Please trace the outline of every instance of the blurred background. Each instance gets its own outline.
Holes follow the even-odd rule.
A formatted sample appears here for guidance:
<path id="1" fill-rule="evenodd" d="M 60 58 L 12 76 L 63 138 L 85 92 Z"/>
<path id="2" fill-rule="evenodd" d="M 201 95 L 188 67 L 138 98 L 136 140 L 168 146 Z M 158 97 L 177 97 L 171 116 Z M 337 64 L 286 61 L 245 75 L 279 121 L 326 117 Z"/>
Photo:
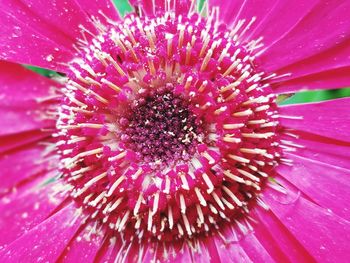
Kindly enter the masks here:
<path id="1" fill-rule="evenodd" d="M 279 103 L 281 105 L 301 103 L 314 102 L 332 99 L 346 97 L 350 97 L 350 88 L 336 89 L 332 89 L 332 87 L 329 87 L 329 90 L 315 91 L 309 91 L 299 92 L 288 98 Z M 127 0 L 113 0 L 115 4 L 121 15 L 124 15 L 132 10 L 131 6 L 128 4 Z M 28 68 L 42 75 L 50 78 L 59 75 L 56 72 L 40 68 L 29 66 L 25 66 Z M 202 6 L 205 1 L 206 0 L 199 0 Z"/>

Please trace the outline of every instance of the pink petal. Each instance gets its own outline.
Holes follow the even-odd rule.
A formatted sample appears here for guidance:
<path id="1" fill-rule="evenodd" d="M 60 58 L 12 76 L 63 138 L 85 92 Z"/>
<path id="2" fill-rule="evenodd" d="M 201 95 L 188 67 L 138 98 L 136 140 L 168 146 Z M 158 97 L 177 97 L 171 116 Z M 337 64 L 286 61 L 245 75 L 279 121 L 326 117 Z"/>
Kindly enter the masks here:
<path id="1" fill-rule="evenodd" d="M 346 1 L 335 1 L 331 2 L 325 1 L 319 1 L 317 5 L 302 20 L 299 24 L 277 42 L 273 45 L 268 47 L 266 51 L 260 56 L 260 58 L 265 70 L 273 71 L 314 55 L 325 51 L 346 40 L 346 36 L 350 34 L 350 22 L 346 15 L 350 12 L 350 3 Z M 285 21 L 284 13 L 280 13 L 281 20 Z"/>
<path id="2" fill-rule="evenodd" d="M 112 18 L 116 18 L 116 12 L 111 7 L 110 2 L 107 6 L 106 2 L 98 1 L 89 2 L 89 7 L 84 11 L 84 2 L 66 1 L 25 0 L 21 2 L 20 1 L 4 0 L 2 3 L 2 9 L 0 12 L 0 24 L 3 25 L 0 30 L 2 38 L 0 44 L 0 59 L 20 63 L 29 64 L 64 72 L 66 67 L 61 64 L 70 61 L 76 51 L 73 47 L 79 38 L 83 38 L 81 26 L 96 34 L 96 29 L 92 23 L 91 15 L 95 15 L 105 22 L 105 18 L 97 13 L 100 10 Z M 101 7 L 96 9 L 96 5 L 101 3 Z M 89 34 L 85 34 L 87 38 L 91 38 Z"/>
<path id="3" fill-rule="evenodd" d="M 43 128 L 54 127 L 55 123 L 53 120 L 41 120 L 39 114 L 38 116 L 38 111 L 44 111 L 44 108 L 37 108 L 36 110 L 24 109 L 8 108 L 0 106 L 1 123 L 3 128 L 0 131 L 0 135 L 5 135 L 23 132 L 33 130 L 41 129 Z"/>
<path id="4" fill-rule="evenodd" d="M 173 257 L 170 256 L 171 261 L 175 263 L 188 262 L 194 261 L 192 259 L 192 254 L 189 247 L 186 245 L 185 245 L 181 248 L 182 249 L 177 251 L 172 255 Z"/>
<path id="5" fill-rule="evenodd" d="M 71 61 L 73 55 L 72 51 L 66 49 L 64 46 L 60 45 L 53 41 L 47 36 L 43 35 L 36 30 L 34 26 L 33 29 L 23 22 L 19 21 L 16 17 L 4 13 L 0 10 L 0 24 L 3 25 L 0 29 L 1 38 L 0 45 L 0 59 L 13 62 L 33 65 L 58 71 L 65 72 L 66 67 L 59 63 Z"/>
<path id="6" fill-rule="evenodd" d="M 225 10 L 230 10 L 231 16 L 227 17 L 230 21 L 229 23 L 233 26 L 239 21 L 244 19 L 246 26 L 252 19 L 256 20 L 249 26 L 249 28 L 240 38 L 242 42 L 248 40 L 248 36 L 254 32 L 258 28 L 260 24 L 264 22 L 267 17 L 269 17 L 279 3 L 279 1 L 250 0 L 245 0 L 244 2 L 240 1 L 236 1 L 239 5 L 239 10 L 237 10 L 237 6 L 234 4 L 231 8 L 231 2 L 229 6 L 223 1 L 221 1 L 221 11 L 225 12 Z M 237 13 L 232 14 L 233 10 Z M 243 30 L 239 31 L 242 33 Z M 235 18 L 233 21 L 233 16 Z"/>
<path id="7" fill-rule="evenodd" d="M 156 261 L 165 262 L 169 261 L 170 262 L 192 262 L 193 254 L 192 250 L 189 249 L 187 244 L 180 244 L 176 241 L 168 243 L 157 243 L 159 244 L 154 243 L 151 245 L 148 243 L 143 243 L 138 251 L 143 253 L 142 258 L 142 262 L 151 262 Z M 197 262 L 202 262 L 200 256 L 196 258 Z M 132 262 L 132 260 L 128 258 L 128 262 Z M 136 247 L 134 244 L 134 251 Z"/>
<path id="8" fill-rule="evenodd" d="M 262 55 L 257 58 L 263 70 L 272 71 L 280 75 L 289 74 L 285 77 L 274 80 L 273 86 L 277 93 L 283 93 L 309 89 L 318 89 L 341 88 L 350 85 L 350 76 L 349 72 L 350 58 L 349 40 L 344 38 L 350 32 L 345 15 L 350 9 L 350 5 L 346 3 L 329 3 L 316 0 L 306 1 L 299 0 L 295 1 L 266 1 L 256 0 L 234 1 L 228 5 L 224 1 L 212 0 L 212 5 L 218 5 L 221 9 L 222 17 L 225 22 L 233 27 L 240 21 L 245 20 L 244 24 L 237 33 L 240 42 L 247 42 L 263 37 Z M 323 14 L 324 18 L 319 22 L 319 17 Z M 256 19 L 254 23 L 248 25 L 252 19 Z"/>
<path id="9" fill-rule="evenodd" d="M 209 261 L 210 258 L 211 260 L 213 256 L 218 263 L 220 259 L 219 258 L 218 252 L 217 250 L 212 254 L 209 253 L 213 251 L 208 244 L 209 239 L 207 239 L 200 243 L 200 248 L 201 250 L 196 253 L 193 253 L 193 258 L 200 263 L 205 263 Z M 216 241 L 212 240 L 210 241 L 213 243 Z M 215 246 L 214 249 L 216 249 Z"/>
<path id="10" fill-rule="evenodd" d="M 273 84 L 272 86 L 276 93 L 288 93 L 300 91 L 305 90 L 332 89 L 338 88 L 342 88 L 346 87 L 350 85 L 350 67 L 345 67 L 341 68 L 338 68 L 314 74 L 312 74 L 295 78 L 291 78 L 290 80 L 282 81 Z"/>
<path id="11" fill-rule="evenodd" d="M 44 140 L 50 136 L 51 136 L 51 134 L 35 130 L 37 131 L 30 131 L 18 134 L 14 134 L 0 137 L 1 141 L 0 142 L 0 154 L 6 151 L 12 150 L 15 148 L 30 144 L 31 143 Z"/>
<path id="12" fill-rule="evenodd" d="M 20 14 L 21 10 L 23 15 L 19 17 L 19 19 L 31 19 L 32 22 L 34 18 L 40 19 L 43 22 L 45 22 L 53 29 L 59 34 L 65 35 L 65 37 L 74 41 L 81 37 L 81 31 L 78 25 L 82 25 L 94 31 L 93 26 L 89 20 L 89 17 L 85 14 L 83 10 L 74 0 L 68 1 L 60 1 L 52 2 L 54 1 L 36 0 L 22 0 L 23 4 L 15 3 L 12 1 L 8 1 L 11 3 L 5 4 L 5 9 L 8 13 L 13 14 Z M 17 7 L 20 10 L 12 10 Z M 22 18 L 24 15 L 27 18 Z"/>
<path id="13" fill-rule="evenodd" d="M 144 253 L 142 260 L 144 262 L 152 262 L 152 261 L 154 258 L 154 253 L 155 252 L 151 251 L 151 248 L 147 246 L 144 249 L 146 250 L 142 253 Z"/>
<path id="14" fill-rule="evenodd" d="M 14 133 L 24 132 L 47 127 L 54 126 L 54 121 L 45 121 L 41 119 L 40 113 L 46 106 L 37 102 L 40 100 L 44 100 L 52 96 L 50 93 L 50 89 L 57 87 L 56 83 L 49 79 L 41 76 L 21 66 L 6 62 L 0 62 L 0 110 L 2 125 L 0 135 L 6 135 Z"/>
<path id="15" fill-rule="evenodd" d="M 349 106 L 350 98 L 344 98 L 342 99 L 331 100 L 322 102 L 286 106 L 280 107 L 279 112 L 282 117 L 279 123 L 288 128 L 303 131 L 344 141 L 350 141 L 350 136 L 349 129 L 350 121 Z M 293 116 L 302 117 L 302 119 L 297 119 L 285 118 L 282 116 Z"/>
<path id="16" fill-rule="evenodd" d="M 291 138 L 289 137 L 285 139 L 293 143 L 302 146 L 295 148 L 296 152 L 294 153 L 297 155 L 305 158 L 315 160 L 327 164 L 341 168 L 344 168 L 350 170 L 350 161 L 349 163 L 350 155 L 350 144 L 342 141 L 337 140 L 306 133 L 298 132 L 298 138 Z"/>
<path id="17" fill-rule="evenodd" d="M 229 5 L 227 5 L 227 2 L 220 0 L 208 0 L 210 8 L 211 7 L 219 7 L 220 9 L 220 19 L 225 23 L 229 25 L 232 25 L 237 18 L 237 17 L 243 6 L 242 4 L 242 0 L 231 0 Z"/>
<path id="18" fill-rule="evenodd" d="M 249 23 L 253 17 L 256 17 L 256 21 L 251 25 L 249 30 L 242 36 L 242 41 L 254 40 L 263 37 L 264 48 L 269 46 L 280 39 L 300 22 L 304 17 L 319 1 L 315 0 L 306 1 L 300 0 L 292 1 L 279 1 L 247 0 L 243 1 L 239 0 L 230 1 L 229 6 L 225 1 L 217 0 L 210 0 L 211 6 L 220 6 L 220 18 L 226 23 L 233 26 L 240 20 L 246 19 L 245 26 Z"/>
<path id="19" fill-rule="evenodd" d="M 177 263 L 186 262 L 197 262 L 201 263 L 212 262 L 223 262 L 219 254 L 219 250 L 225 249 L 224 244 L 221 242 L 218 246 L 215 242 L 214 236 L 206 238 L 201 238 L 195 245 L 195 247 L 191 247 L 188 243 L 182 244 L 176 244 L 174 250 L 174 243 L 166 244 L 168 253 L 168 259 L 172 262 L 179 262 Z M 163 251 L 163 246 L 158 253 L 158 258 L 162 261 L 166 260 L 161 252 Z"/>
<path id="20" fill-rule="evenodd" d="M 350 170 L 344 169 L 338 167 L 332 166 L 320 161 L 307 159 L 293 154 L 288 154 L 286 157 L 294 161 L 292 166 L 279 165 L 278 172 L 286 179 L 293 184 L 315 202 L 323 207 L 331 210 L 338 215 L 349 220 L 350 218 L 350 210 L 347 205 L 350 201 L 350 180 L 349 182 L 350 174 Z"/>
<path id="21" fill-rule="evenodd" d="M 5 14 L 2 16 L 13 17 L 15 22 L 21 22 L 24 26 L 24 28 L 15 27 L 16 30 L 12 32 L 19 37 L 23 35 L 21 33 L 25 28 L 34 30 L 36 32 L 40 35 L 45 37 L 51 40 L 55 43 L 70 50 L 71 40 L 59 27 L 56 27 L 51 24 L 42 17 L 39 16 L 34 8 L 32 8 L 26 4 L 19 1 L 9 0 L 2 0 L 2 9 L 1 11 Z"/>
<path id="22" fill-rule="evenodd" d="M 192 249 L 188 248 L 188 245 L 179 245 L 179 249 L 175 249 L 175 253 L 170 253 L 170 257 L 172 262 L 199 262 L 203 263 L 210 262 L 253 262 L 251 258 L 247 255 L 245 251 L 240 244 L 241 239 L 240 241 L 237 237 L 236 232 L 229 227 L 223 227 L 220 231 L 220 236 L 216 233 L 205 238 L 201 238 L 197 244 L 199 248 L 197 246 L 197 252 Z M 176 256 L 173 259 L 171 256 Z M 173 250 L 170 248 L 169 252 Z"/>
<path id="23" fill-rule="evenodd" d="M 125 258 L 126 262 L 135 262 L 135 259 L 138 259 L 139 253 L 143 252 L 142 262 L 150 262 L 159 260 L 161 262 L 196 262 L 200 263 L 213 262 L 224 262 L 219 254 L 221 250 L 228 248 L 223 242 L 218 239 L 218 246 L 215 242 L 216 238 L 212 237 L 202 238 L 192 246 L 185 242 L 185 243 L 180 242 L 176 241 L 167 243 L 152 244 L 152 247 L 147 243 L 141 245 L 141 247 L 134 243 L 131 248 L 128 248 L 128 254 L 129 256 Z"/>
<path id="24" fill-rule="evenodd" d="M 265 226 L 265 222 L 259 220 L 258 215 L 256 215 L 256 210 L 260 208 L 260 207 L 253 209 L 255 210 L 251 215 L 254 219 L 256 223 L 254 225 L 254 234 L 255 238 L 259 240 L 259 241 L 265 248 L 269 253 L 271 257 L 273 257 L 276 262 L 284 262 L 293 261 L 294 251 L 292 247 L 288 247 L 288 251 L 282 249 L 281 240 L 276 240 L 272 233 L 270 232 L 272 232 L 269 228 Z"/>
<path id="25" fill-rule="evenodd" d="M 251 33 L 247 31 L 247 40 L 252 40 L 260 38 L 258 37 L 263 37 L 263 42 L 264 46 L 263 49 L 268 47 L 282 38 L 296 26 L 315 6 L 319 1 L 317 0 L 311 0 L 307 1 L 299 0 L 292 1 L 267 1 L 274 8 L 263 18 L 258 18 L 256 22 L 258 25 L 256 29 Z M 257 13 L 261 6 L 254 6 Z M 241 16 L 241 19 L 247 17 Z"/>
<path id="26" fill-rule="evenodd" d="M 267 243 L 266 246 L 272 246 L 272 249 L 268 249 L 271 252 L 279 248 L 284 252 L 285 256 L 275 261 L 280 262 L 313 262 L 315 261 L 305 248 L 302 245 L 294 236 L 284 225 L 274 213 L 270 210 L 266 211 L 260 207 L 256 207 L 253 211 L 257 214 L 253 218 L 258 221 L 254 228 L 255 234 L 260 241 Z M 284 261 L 284 257 L 289 258 Z"/>
<path id="27" fill-rule="evenodd" d="M 113 243 L 110 242 L 109 238 L 106 238 L 103 243 L 96 255 L 94 261 L 95 262 L 103 262 L 114 263 L 116 259 L 117 255 L 119 251 L 122 246 L 122 240 L 121 242 L 120 238 L 117 237 L 113 240 L 115 240 L 115 243 L 111 242 Z"/>
<path id="28" fill-rule="evenodd" d="M 20 193 L 10 196 L 2 197 L 0 204 L 0 233 L 1 231 L 0 240 L 0 246 L 5 247 L 13 241 L 46 219 L 54 210 L 61 201 L 59 197 L 49 199 L 49 196 L 52 195 L 53 190 L 50 186 L 38 188 L 38 185 L 34 185 L 37 189 L 33 187 L 25 191 L 23 189 Z"/>
<path id="29" fill-rule="evenodd" d="M 263 200 L 269 205 L 272 211 L 284 225 L 314 258 L 318 261 L 324 261 L 325 258 L 331 262 L 341 261 L 350 253 L 350 249 L 347 243 L 350 237 L 350 222 L 345 220 L 326 209 L 320 207 L 314 204 L 297 194 L 289 190 L 287 195 L 282 194 L 272 189 L 268 188 L 264 190 L 264 196 Z"/>
<path id="30" fill-rule="evenodd" d="M 75 215 L 76 209 L 73 205 L 69 205 L 56 214 L 52 216 L 10 244 L 10 245 L 0 252 L 0 262 L 54 262 L 66 247 L 68 242 L 75 233 L 81 224 L 80 220 L 73 221 Z"/>
<path id="31" fill-rule="evenodd" d="M 217 235 L 210 236 L 203 241 L 200 251 L 202 252 L 205 251 L 212 262 L 275 262 L 270 253 L 255 236 L 254 233 L 239 234 L 242 232 L 240 230 L 236 230 L 228 226 L 220 230 L 220 237 Z M 205 258 L 203 258 L 203 262 L 206 262 Z M 197 259 L 196 255 L 193 257 Z"/>
<path id="32" fill-rule="evenodd" d="M 49 91 L 58 86 L 57 83 L 36 73 L 21 66 L 17 64 L 1 61 L 0 62 L 0 105 L 8 107 L 36 107 L 38 100 L 51 96 Z"/>
<path id="33" fill-rule="evenodd" d="M 303 60 L 279 70 L 277 73 L 281 75 L 291 73 L 291 75 L 281 78 L 274 80 L 276 82 L 282 82 L 318 73 L 325 72 L 330 70 L 335 69 L 345 68 L 350 66 L 350 38 L 340 44 L 333 47 L 329 49 L 324 52 Z"/>
<path id="34" fill-rule="evenodd" d="M 32 180 L 37 177 L 47 173 L 49 169 L 48 164 L 44 159 L 43 154 L 46 148 L 42 146 L 37 146 L 29 145 L 28 147 L 12 152 L 6 153 L 5 155 L 1 155 L 0 166 L 1 173 L 0 174 L 0 179 L 1 183 L 0 190 L 0 194 L 10 192 L 12 188 L 27 181 L 27 182 Z"/>
<path id="35" fill-rule="evenodd" d="M 95 257 L 102 244 L 103 236 L 99 235 L 95 235 L 93 234 L 88 237 L 89 233 L 88 227 L 92 227 L 94 226 L 90 224 L 90 225 L 82 227 L 82 231 L 77 231 L 76 235 L 72 237 L 71 241 L 66 247 L 60 257 L 59 262 L 64 262 L 68 263 L 70 262 L 74 263 L 79 262 L 83 262 L 87 263 L 90 262 L 94 262 Z"/>
<path id="36" fill-rule="evenodd" d="M 253 262 L 251 258 L 247 255 L 246 251 L 238 244 L 240 243 L 233 242 L 226 244 L 228 245 L 223 245 L 222 241 L 218 238 L 215 239 L 215 244 L 217 248 L 217 252 L 219 256 L 220 260 L 220 261 L 217 262 L 224 262 L 222 263 L 229 262 Z"/>
<path id="37" fill-rule="evenodd" d="M 240 244 L 244 250 L 249 256 L 252 260 L 254 262 L 275 262 L 275 261 L 272 257 L 269 252 L 260 242 L 253 234 L 249 234 L 243 238 L 240 242 Z"/>
<path id="38" fill-rule="evenodd" d="M 115 21 L 120 20 L 120 17 L 112 1 L 110 0 L 75 0 L 75 1 L 86 14 L 90 17 L 94 16 L 94 17 L 99 19 L 100 21 L 105 22 L 107 18 Z"/>
<path id="39" fill-rule="evenodd" d="M 222 243 L 220 247 L 216 245 L 214 236 L 210 236 L 212 237 L 202 238 L 201 242 L 198 243 L 199 247 L 198 251 L 193 251 L 187 244 L 186 249 L 184 249 L 181 253 L 177 253 L 177 257 L 178 261 L 176 262 L 188 262 L 189 260 L 190 259 L 186 260 L 186 255 L 193 260 L 191 261 L 197 261 L 202 263 L 207 262 L 222 262 L 220 258 L 219 251 L 217 250 L 225 248 L 224 247 Z"/>
<path id="40" fill-rule="evenodd" d="M 127 251 L 123 258 L 123 262 L 129 263 L 133 263 L 138 261 L 141 262 L 149 262 L 147 261 L 142 261 L 142 252 L 144 252 L 144 246 L 148 246 L 150 244 L 148 243 L 142 245 L 136 240 L 134 240 L 126 247 Z"/>

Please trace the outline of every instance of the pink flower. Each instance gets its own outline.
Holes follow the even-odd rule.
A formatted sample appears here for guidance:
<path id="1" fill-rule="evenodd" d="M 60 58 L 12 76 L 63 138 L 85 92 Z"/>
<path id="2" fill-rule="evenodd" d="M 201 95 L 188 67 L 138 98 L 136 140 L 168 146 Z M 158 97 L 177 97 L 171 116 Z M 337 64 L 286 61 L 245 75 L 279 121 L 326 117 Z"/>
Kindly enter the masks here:
<path id="1" fill-rule="evenodd" d="M 77 0 L 61 1 L 3 0 L 1 4 L 0 79 L 1 123 L 0 262 L 149 262 L 153 261 L 214 262 L 343 262 L 349 253 L 350 225 L 349 217 L 350 163 L 349 107 L 347 98 L 309 104 L 278 106 L 277 102 L 281 95 L 308 89 L 342 88 L 350 84 L 350 33 L 350 1 L 212 1 L 200 11 L 195 1 L 185 0 L 130 1 L 136 11 L 121 19 L 110 2 Z M 29 64 L 62 72 L 61 76 L 50 79 L 40 76 L 15 63 Z"/>

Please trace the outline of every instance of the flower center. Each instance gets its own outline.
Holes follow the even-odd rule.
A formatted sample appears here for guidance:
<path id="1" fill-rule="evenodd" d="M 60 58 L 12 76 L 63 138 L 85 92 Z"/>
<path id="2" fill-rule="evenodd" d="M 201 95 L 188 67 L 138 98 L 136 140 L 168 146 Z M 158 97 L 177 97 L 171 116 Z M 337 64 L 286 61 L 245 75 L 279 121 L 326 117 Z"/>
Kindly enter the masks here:
<path id="1" fill-rule="evenodd" d="M 200 129 L 197 124 L 199 124 L 194 114 L 190 112 L 187 101 L 183 99 L 181 95 L 173 93 L 171 85 L 167 85 L 170 87 L 162 87 L 154 91 L 145 90 L 138 99 L 134 101 L 130 108 L 130 113 L 120 119 L 120 123 L 124 132 L 121 138 L 127 145 L 131 149 L 140 154 L 144 161 L 148 163 L 152 162 L 169 166 L 180 159 L 185 160 L 189 160 L 190 156 L 194 154 L 194 143 L 199 141 Z"/>
<path id="2" fill-rule="evenodd" d="M 71 72 L 66 85 L 57 123 L 57 145 L 59 149 L 63 179 L 70 193 L 88 220 L 95 222 L 109 238 L 120 234 L 125 238 L 137 238 L 141 240 L 184 240 L 210 234 L 226 224 L 233 224 L 247 214 L 256 201 L 268 177 L 272 175 L 280 157 L 279 138 L 275 99 L 267 81 L 270 77 L 257 70 L 251 49 L 255 42 L 248 45 L 238 44 L 236 35 L 214 19 L 214 14 L 206 20 L 195 14 L 188 17 L 175 17 L 175 13 L 168 13 L 156 18 L 128 16 L 123 23 L 113 23 L 103 28 L 99 27 L 101 33 L 83 48 L 78 58 L 70 62 Z"/>

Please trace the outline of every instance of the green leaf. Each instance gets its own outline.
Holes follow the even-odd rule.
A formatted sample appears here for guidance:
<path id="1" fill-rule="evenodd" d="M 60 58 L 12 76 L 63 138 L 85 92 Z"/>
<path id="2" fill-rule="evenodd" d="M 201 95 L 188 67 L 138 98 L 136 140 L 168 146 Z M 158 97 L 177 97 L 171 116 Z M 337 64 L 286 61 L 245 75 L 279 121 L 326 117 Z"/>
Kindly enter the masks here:
<path id="1" fill-rule="evenodd" d="M 343 89 L 326 90 L 318 91 L 307 91 L 299 92 L 282 102 L 279 104 L 282 105 L 295 104 L 313 102 L 328 100 L 333 99 L 345 97 L 350 97 L 350 88 L 345 88 Z"/>
<path id="2" fill-rule="evenodd" d="M 128 13 L 131 12 L 132 12 L 133 8 L 132 7 L 128 2 L 127 0 L 113 0 L 114 3 L 116 7 L 122 16 L 126 16 L 124 15 Z M 207 0 L 197 0 L 199 3 L 199 11 L 202 10 L 203 6 L 206 1 Z M 150 1 L 152 0 L 148 0 Z"/>
<path id="3" fill-rule="evenodd" d="M 23 65 L 24 67 L 46 77 L 47 77 L 51 78 L 56 76 L 60 76 L 61 75 L 56 72 L 51 70 L 49 70 L 33 66 L 27 65 Z"/>
<path id="4" fill-rule="evenodd" d="M 205 2 L 207 1 L 205 0 L 197 0 L 198 4 L 199 3 L 198 7 L 199 11 L 201 11 L 203 7 Z"/>
<path id="5" fill-rule="evenodd" d="M 127 0 L 113 0 L 114 3 L 116 7 L 122 16 L 124 16 L 128 13 L 132 12 L 133 8 L 131 6 L 128 2 Z"/>

